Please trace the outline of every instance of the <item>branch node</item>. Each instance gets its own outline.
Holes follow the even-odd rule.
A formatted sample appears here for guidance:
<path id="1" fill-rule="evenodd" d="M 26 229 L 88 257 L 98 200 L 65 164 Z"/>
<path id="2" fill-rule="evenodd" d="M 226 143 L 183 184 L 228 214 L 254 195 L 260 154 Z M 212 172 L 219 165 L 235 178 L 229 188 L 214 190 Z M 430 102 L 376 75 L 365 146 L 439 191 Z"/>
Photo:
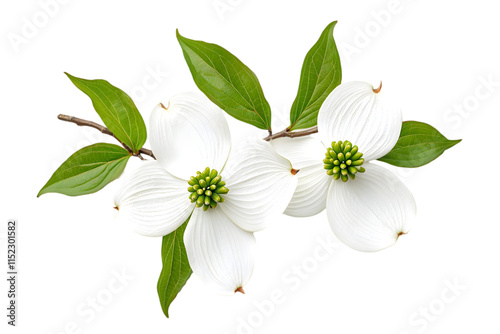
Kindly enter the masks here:
<path id="1" fill-rule="evenodd" d="M 133 153 L 131 149 L 125 144 L 118 139 L 109 129 L 102 125 L 98 124 L 94 122 L 63 114 L 60 114 L 56 117 L 60 120 L 73 123 L 79 126 L 86 126 L 94 128 L 98 130 L 104 134 L 111 136 L 117 140 L 128 152 Z M 151 157 L 156 160 L 155 156 L 151 150 L 142 148 L 138 154 L 134 154 L 132 155 L 137 156 L 142 160 L 145 159 L 139 154 L 142 153 Z"/>

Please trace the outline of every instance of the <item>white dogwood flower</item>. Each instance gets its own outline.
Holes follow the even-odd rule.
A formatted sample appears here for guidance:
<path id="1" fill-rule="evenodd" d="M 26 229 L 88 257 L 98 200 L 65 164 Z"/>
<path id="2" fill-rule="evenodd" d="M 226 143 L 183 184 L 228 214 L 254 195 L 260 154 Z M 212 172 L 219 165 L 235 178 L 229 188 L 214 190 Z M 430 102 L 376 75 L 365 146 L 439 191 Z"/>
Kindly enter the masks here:
<path id="1" fill-rule="evenodd" d="M 157 161 L 146 162 L 122 181 L 121 188 L 115 198 L 115 205 L 119 211 L 118 220 L 130 224 L 135 231 L 145 236 L 165 236 L 174 231 L 189 219 L 184 235 L 184 241 L 190 266 L 195 274 L 221 293 L 230 294 L 241 289 L 251 276 L 254 264 L 254 253 L 255 239 L 253 233 L 262 229 L 284 211 L 292 196 L 298 181 L 290 162 L 277 154 L 270 144 L 262 140 L 254 140 L 232 151 L 230 133 L 222 111 L 205 97 L 194 94 L 184 94 L 173 97 L 167 107 L 161 104 L 153 110 L 150 121 L 150 142 Z"/>
<path id="2" fill-rule="evenodd" d="M 326 99 L 320 109 L 318 116 L 318 134 L 322 142 L 312 137 L 282 138 L 273 141 L 273 145 L 278 153 L 290 159 L 296 168 L 300 169 L 298 187 L 284 214 L 300 217 L 312 216 L 326 209 L 329 222 L 333 231 L 339 239 L 352 248 L 362 251 L 377 251 L 393 245 L 401 235 L 409 232 L 409 225 L 416 212 L 416 206 L 412 194 L 402 182 L 390 171 L 370 161 L 384 156 L 395 146 L 400 134 L 402 123 L 401 111 L 397 108 L 389 108 L 383 103 L 380 88 L 374 89 L 371 84 L 360 82 L 352 82 L 339 85 Z"/>

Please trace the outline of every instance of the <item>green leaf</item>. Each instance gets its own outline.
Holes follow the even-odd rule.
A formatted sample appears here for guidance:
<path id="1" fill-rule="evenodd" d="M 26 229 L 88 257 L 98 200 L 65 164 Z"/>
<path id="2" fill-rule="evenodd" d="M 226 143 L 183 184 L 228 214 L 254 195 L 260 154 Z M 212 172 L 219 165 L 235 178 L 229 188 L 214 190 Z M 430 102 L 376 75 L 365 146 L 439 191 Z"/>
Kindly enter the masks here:
<path id="1" fill-rule="evenodd" d="M 138 153 L 146 141 L 147 136 L 146 127 L 143 119 L 137 108 L 131 98 L 123 91 L 104 80 L 88 80 L 75 77 L 65 73 L 75 85 L 76 87 L 89 96 L 97 113 L 108 128 L 116 137 L 121 142 L 128 146 L 134 153 Z"/>
<path id="2" fill-rule="evenodd" d="M 76 196 L 93 193 L 98 191 L 120 176 L 124 169 L 131 155 L 128 151 L 123 148 L 116 145 L 104 143 L 99 143 L 82 148 L 72 155 L 57 169 L 49 180 L 39 192 L 37 196 L 38 197 L 46 193 L 59 193 L 71 196 Z"/>
<path id="3" fill-rule="evenodd" d="M 290 130 L 309 128 L 317 125 L 317 118 L 319 110 L 324 101 L 327 97 L 341 82 L 342 74 L 339 54 L 333 36 L 333 31 L 337 21 L 334 21 L 327 26 L 316 43 L 306 55 L 302 68 L 298 92 L 291 109 L 290 118 L 291 125 L 287 128 Z"/>
<path id="4" fill-rule="evenodd" d="M 209 99 L 233 117 L 262 129 L 271 130 L 271 112 L 269 104 L 265 98 L 260 84 L 255 74 L 236 57 L 225 49 L 215 44 L 192 40 L 181 36 L 177 30 L 177 37 L 187 63 L 197 86 Z"/>
<path id="5" fill-rule="evenodd" d="M 393 149 L 386 155 L 378 160 L 400 167 L 404 167 L 413 168 L 422 166 L 436 159 L 446 150 L 452 147 L 462 140 L 449 140 L 433 127 L 425 123 L 414 121 L 407 121 L 402 124 L 401 133 L 398 141 Z"/>
<path id="6" fill-rule="evenodd" d="M 184 232 L 190 218 L 188 218 L 177 230 L 163 237 L 162 246 L 162 257 L 163 267 L 158 282 L 157 289 L 162 309 L 167 318 L 169 317 L 168 311 L 171 304 L 186 283 L 192 273 L 188 260 L 183 238 Z"/>

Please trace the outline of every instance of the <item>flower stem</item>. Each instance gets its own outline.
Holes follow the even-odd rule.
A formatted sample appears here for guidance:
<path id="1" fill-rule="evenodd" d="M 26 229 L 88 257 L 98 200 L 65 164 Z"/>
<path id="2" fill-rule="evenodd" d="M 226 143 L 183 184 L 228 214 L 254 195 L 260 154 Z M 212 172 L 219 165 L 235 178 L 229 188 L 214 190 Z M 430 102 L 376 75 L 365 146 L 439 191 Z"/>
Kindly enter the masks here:
<path id="1" fill-rule="evenodd" d="M 151 149 L 141 148 L 138 154 L 133 154 L 132 150 L 128 146 L 122 142 L 106 127 L 97 123 L 72 116 L 61 114 L 59 114 L 57 119 L 68 122 L 73 123 L 79 126 L 85 126 L 94 128 L 105 134 L 113 137 L 128 151 L 135 156 L 140 157 L 138 158 L 143 159 L 141 154 L 147 155 L 155 159 L 156 159 Z M 312 128 L 301 131 L 290 131 L 287 129 L 281 131 L 273 134 L 271 133 L 266 137 L 262 140 L 269 141 L 275 139 L 287 137 L 290 138 L 294 138 L 301 137 L 313 134 L 318 132 L 317 126 L 312 127 Z"/>
<path id="2" fill-rule="evenodd" d="M 306 130 L 300 131 L 290 131 L 286 129 L 276 133 L 263 138 L 263 140 L 268 141 L 275 139 L 280 138 L 286 137 L 291 138 L 301 137 L 313 134 L 318 132 L 318 130 L 317 126 L 315 126 L 311 128 Z"/>
<path id="3" fill-rule="evenodd" d="M 125 144 L 118 139 L 109 129 L 104 126 L 94 122 L 82 119 L 72 116 L 65 115 L 63 114 L 59 114 L 57 119 L 68 122 L 73 123 L 79 126 L 86 126 L 94 128 L 105 134 L 114 137 L 118 141 L 119 141 L 122 146 L 133 155 L 139 157 L 142 161 L 144 158 L 140 155 L 143 154 L 147 155 L 155 159 L 156 159 L 152 151 L 148 149 L 144 148 L 140 149 L 138 154 L 134 154 L 130 148 Z"/>

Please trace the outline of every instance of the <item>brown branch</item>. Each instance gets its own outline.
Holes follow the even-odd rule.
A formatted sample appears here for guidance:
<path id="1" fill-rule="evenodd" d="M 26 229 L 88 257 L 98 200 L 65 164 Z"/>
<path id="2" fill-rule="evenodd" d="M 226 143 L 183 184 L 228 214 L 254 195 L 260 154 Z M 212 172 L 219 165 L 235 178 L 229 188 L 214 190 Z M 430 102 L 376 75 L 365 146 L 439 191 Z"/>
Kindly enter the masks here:
<path id="1" fill-rule="evenodd" d="M 94 128 L 105 134 L 113 137 L 122 144 L 125 149 L 135 156 L 137 156 L 142 159 L 141 153 L 149 156 L 156 159 L 152 151 L 148 149 L 141 148 L 138 154 L 134 154 L 130 147 L 129 147 L 118 139 L 109 129 L 104 126 L 94 122 L 82 119 L 75 117 L 62 114 L 59 114 L 57 119 L 68 122 L 73 123 L 79 126 L 86 126 Z"/>
<path id="2" fill-rule="evenodd" d="M 289 138 L 293 138 L 305 136 L 313 134 L 318 132 L 318 130 L 317 126 L 316 126 L 309 129 L 301 131 L 287 131 L 286 129 L 277 133 L 268 136 L 263 139 L 263 140 L 268 141 L 279 138 L 287 137 Z"/>
<path id="3" fill-rule="evenodd" d="M 143 159 L 142 154 L 148 155 L 154 159 L 156 158 L 151 150 L 145 148 L 141 148 L 138 154 L 134 154 L 130 148 L 124 143 L 119 140 L 109 129 L 104 126 L 97 123 L 79 118 L 72 116 L 61 114 L 59 114 L 57 119 L 68 122 L 73 123 L 79 126 L 86 126 L 94 128 L 107 135 L 111 136 L 121 143 L 123 147 L 133 155 Z M 263 138 L 263 140 L 268 141 L 279 138 L 283 138 L 285 137 L 292 138 L 301 137 L 313 134 L 318 132 L 317 126 L 301 131 L 290 131 L 286 129 L 274 134 L 270 133 L 267 137 Z"/>

